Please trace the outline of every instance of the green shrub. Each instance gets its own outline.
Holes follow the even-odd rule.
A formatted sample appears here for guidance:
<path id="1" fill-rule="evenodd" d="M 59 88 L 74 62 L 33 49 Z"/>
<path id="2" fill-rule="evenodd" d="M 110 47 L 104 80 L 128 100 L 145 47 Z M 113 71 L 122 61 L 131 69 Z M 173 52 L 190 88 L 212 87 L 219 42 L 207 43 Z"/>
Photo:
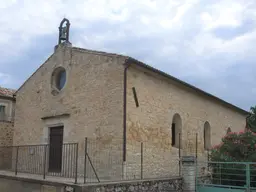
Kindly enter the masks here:
<path id="1" fill-rule="evenodd" d="M 255 162 L 256 165 L 256 120 L 255 116 L 256 112 L 256 107 L 252 107 L 250 115 L 246 118 L 246 125 L 245 129 L 239 132 L 231 132 L 230 129 L 222 139 L 220 144 L 213 147 L 210 152 L 210 161 L 215 162 Z M 245 185 L 246 177 L 246 168 L 245 164 L 226 163 L 222 164 L 208 165 L 212 167 L 213 175 L 213 182 L 217 184 L 233 185 L 240 186 Z M 252 164 L 250 168 L 251 180 L 256 180 L 256 169 Z"/>

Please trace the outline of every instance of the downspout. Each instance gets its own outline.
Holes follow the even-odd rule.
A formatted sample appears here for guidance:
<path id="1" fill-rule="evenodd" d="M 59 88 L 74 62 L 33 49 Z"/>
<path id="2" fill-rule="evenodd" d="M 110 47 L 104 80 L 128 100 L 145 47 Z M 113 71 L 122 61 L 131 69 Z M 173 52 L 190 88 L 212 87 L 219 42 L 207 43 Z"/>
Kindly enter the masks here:
<path id="1" fill-rule="evenodd" d="M 127 129 L 126 125 L 127 111 L 127 70 L 130 65 L 131 64 L 130 59 L 127 59 L 124 64 L 125 68 L 124 66 L 124 77 L 123 84 L 124 82 L 123 87 L 123 162 L 126 162 L 126 150 L 127 134 L 126 136 Z"/>

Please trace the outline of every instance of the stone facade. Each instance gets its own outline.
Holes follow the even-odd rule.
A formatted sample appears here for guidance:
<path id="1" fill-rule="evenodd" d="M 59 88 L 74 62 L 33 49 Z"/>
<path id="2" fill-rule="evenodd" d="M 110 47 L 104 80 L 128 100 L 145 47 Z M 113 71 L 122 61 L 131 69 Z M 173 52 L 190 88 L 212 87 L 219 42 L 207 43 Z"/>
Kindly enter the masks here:
<path id="1" fill-rule="evenodd" d="M 1 155 L 0 162 L 0 169 L 9 169 L 11 168 L 12 160 L 12 149 L 10 146 L 14 145 L 13 144 L 13 133 L 14 125 L 13 121 L 15 112 L 15 98 L 11 95 L 13 94 L 15 90 L 8 89 L 6 88 L 0 87 L 0 104 L 1 108 L 0 113 L 0 157 Z"/>
<path id="2" fill-rule="evenodd" d="M 4 121 L 0 121 L 0 146 L 12 146 L 13 142 L 13 122 Z"/>
<path id="3" fill-rule="evenodd" d="M 182 138 L 183 148 L 190 144 L 195 142 L 195 138 L 191 137 L 198 133 L 198 147 L 200 152 L 204 152 L 203 135 L 204 123 L 209 122 L 211 129 L 211 144 L 214 145 L 219 143 L 222 136 L 226 134 L 226 128 L 231 127 L 232 131 L 239 131 L 245 128 L 245 119 L 246 115 L 228 107 L 206 96 L 202 95 L 194 90 L 189 89 L 171 80 L 162 77 L 149 71 L 147 71 L 141 68 L 130 67 L 128 70 L 128 110 L 127 114 L 128 136 L 128 141 L 148 141 L 162 148 L 169 148 L 170 146 L 172 137 L 171 132 L 171 125 L 175 114 L 179 114 L 182 121 Z M 136 108 L 132 92 L 132 87 L 136 88 L 138 98 L 140 106 Z M 172 148 L 171 150 L 176 150 L 176 148 Z"/>
<path id="4" fill-rule="evenodd" d="M 55 125 L 60 123 L 64 124 L 64 142 L 84 142 L 84 137 L 104 137 L 109 139 L 122 136 L 122 75 L 123 67 L 122 65 L 123 59 L 115 55 L 106 55 L 96 52 L 91 52 L 74 48 L 66 47 L 59 47 L 56 51 L 33 75 L 18 91 L 16 97 L 16 108 L 15 123 L 14 144 L 44 144 L 48 143 L 48 129 L 51 125 Z M 52 95 L 51 84 L 51 76 L 54 69 L 60 66 L 64 67 L 67 72 L 67 81 L 64 89 L 56 96 Z M 48 119 L 41 119 L 45 117 L 52 117 Z M 62 114 L 69 114 L 69 117 Z"/>
<path id="5" fill-rule="evenodd" d="M 85 137 L 96 139 L 98 148 L 92 155 L 98 154 L 98 158 L 104 159 L 105 157 L 97 153 L 97 150 L 104 151 L 104 146 L 111 144 L 113 138 L 121 138 L 123 133 L 122 128 L 123 121 L 122 117 L 123 103 L 123 68 L 124 58 L 114 54 L 104 54 L 100 52 L 95 52 L 64 46 L 59 46 L 54 53 L 24 84 L 17 92 L 16 99 L 16 106 L 14 140 L 14 145 L 22 145 L 45 144 L 49 144 L 49 127 L 60 125 L 64 125 L 64 134 L 63 143 L 71 143 L 75 142 L 79 143 L 79 167 L 78 171 L 82 174 L 84 167 L 84 153 Z M 66 69 L 67 79 L 64 89 L 57 95 L 52 95 L 51 82 L 51 77 L 54 69 L 61 66 Z M 122 155 L 115 158 L 121 161 Z M 75 165 L 75 158 L 71 162 Z"/>
<path id="6" fill-rule="evenodd" d="M 204 125 L 207 121 L 210 126 L 210 136 L 209 140 L 211 145 L 219 144 L 221 138 L 226 134 L 226 130 L 229 126 L 233 131 L 239 131 L 245 128 L 245 113 L 226 105 L 219 101 L 196 91 L 181 84 L 175 81 L 143 68 L 139 67 L 134 64 L 129 66 L 128 70 L 127 79 L 127 142 L 132 146 L 129 152 L 128 148 L 128 164 L 134 165 L 136 162 L 140 163 L 140 159 L 135 155 L 140 149 L 136 143 L 141 141 L 145 142 L 144 151 L 150 151 L 144 154 L 144 170 L 151 177 L 156 177 L 160 175 L 171 176 L 173 171 L 177 164 L 173 164 L 173 159 L 177 159 L 179 155 L 179 148 L 172 145 L 172 133 L 171 129 L 174 117 L 178 115 L 181 119 L 181 155 L 192 155 L 196 156 L 196 151 L 200 160 L 206 160 L 207 153 L 204 148 Z M 134 86 L 139 105 L 137 108 L 132 89 Z M 198 134 L 197 139 L 197 152 L 196 149 L 196 134 Z M 155 170 L 152 173 L 152 168 Z"/>
<path id="7" fill-rule="evenodd" d="M 0 162 L 0 169 L 11 169 L 12 162 L 13 156 L 12 151 L 13 153 L 12 147 L 8 147 L 13 145 L 13 122 L 4 121 L 0 121 L 0 157 L 1 155 Z"/>
<path id="8" fill-rule="evenodd" d="M 14 145 L 49 144 L 49 128 L 59 125 L 64 125 L 64 143 L 74 142 L 79 143 L 78 154 L 78 175 L 83 177 L 84 163 L 85 137 L 89 137 L 88 148 L 88 153 L 97 172 L 103 180 L 112 178 L 119 179 L 124 176 L 128 178 L 142 178 L 141 167 L 143 167 L 143 178 L 158 177 L 167 177 L 179 174 L 178 159 L 178 147 L 172 145 L 171 125 L 174 117 L 175 121 L 180 127 L 182 141 L 178 144 L 182 149 L 182 153 L 194 153 L 196 144 L 195 134 L 198 133 L 198 154 L 203 156 L 204 152 L 203 132 L 205 121 L 209 124 L 211 144 L 217 144 L 225 133 L 225 129 L 230 126 L 233 131 L 241 130 L 245 124 L 245 114 L 221 102 L 185 86 L 178 82 L 162 76 L 144 68 L 136 67 L 134 63 L 128 67 L 127 76 L 127 162 L 123 165 L 123 118 L 124 64 L 127 58 L 123 56 L 92 51 L 60 45 L 44 64 L 25 82 L 17 92 L 16 99 L 14 138 Z M 53 92 L 52 85 L 53 72 L 58 66 L 66 69 L 67 81 L 60 93 Z M 139 106 L 135 106 L 133 86 L 136 90 Z M 141 163 L 141 142 L 143 142 L 143 166 Z M 87 169 L 91 169 L 90 178 L 94 174 L 90 164 L 87 160 Z M 67 153 L 64 151 L 64 160 Z M 72 165 L 76 164 L 73 158 Z M 39 159 L 43 158 L 39 155 Z"/>

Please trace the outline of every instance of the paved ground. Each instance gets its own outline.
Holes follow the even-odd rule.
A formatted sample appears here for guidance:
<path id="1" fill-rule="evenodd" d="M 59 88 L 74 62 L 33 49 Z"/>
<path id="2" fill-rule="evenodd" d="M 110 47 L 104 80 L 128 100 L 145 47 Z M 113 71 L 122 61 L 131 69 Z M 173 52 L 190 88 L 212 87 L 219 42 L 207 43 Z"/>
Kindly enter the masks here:
<path id="1" fill-rule="evenodd" d="M 5 170 L 0 170 L 0 178 L 13 178 L 18 180 L 37 181 L 40 183 L 54 183 L 65 184 L 70 185 L 75 184 L 75 178 L 67 178 L 63 177 L 53 176 L 46 175 L 45 179 L 44 180 L 43 175 L 26 173 L 22 173 L 18 172 L 16 176 L 15 173 L 16 172 Z M 82 177 L 78 177 L 77 179 L 77 183 L 78 185 L 92 185 L 99 184 L 98 180 L 96 179 L 87 178 L 86 181 L 86 183 L 84 184 L 84 178 Z M 104 179 L 101 179 L 100 181 L 101 185 L 103 183 L 118 183 L 122 182 L 122 183 L 139 181 L 148 180 L 146 181 L 154 180 L 156 179 L 144 179 L 142 180 L 138 179 L 122 180 L 116 181 Z M 169 178 L 161 178 L 164 179 L 171 179 Z M 177 177 L 172 177 L 175 178 Z"/>
<path id="2" fill-rule="evenodd" d="M 4 170 L 0 170 L 0 177 L 10 177 L 20 179 L 34 180 L 44 182 L 48 182 L 64 184 L 75 184 L 75 178 L 68 178 L 56 176 L 52 176 L 46 175 L 45 179 L 44 180 L 43 175 L 26 173 L 22 173 L 18 172 L 16 176 L 14 171 Z M 86 183 L 84 184 L 84 178 L 82 177 L 78 177 L 77 180 L 77 184 L 81 184 L 86 185 L 90 185 L 99 183 L 97 179 L 88 178 L 86 179 Z M 125 180 L 115 181 L 107 179 L 100 179 L 101 184 L 102 183 L 117 182 L 135 181 L 139 179 L 129 180 Z"/>
<path id="3" fill-rule="evenodd" d="M 8 171 L 0 170 L 0 177 L 8 176 L 21 178 L 26 179 L 31 179 L 35 180 L 44 181 L 54 182 L 61 183 L 74 184 L 75 182 L 75 178 L 68 178 L 53 176 L 46 176 L 45 180 L 44 178 L 43 180 L 43 175 L 32 174 L 26 173 L 18 173 L 16 176 L 14 171 Z M 77 180 L 78 184 L 82 184 L 84 183 L 84 179 L 82 178 L 78 178 Z M 90 179 L 88 182 L 93 183 L 98 181 L 96 180 L 94 181 Z"/>

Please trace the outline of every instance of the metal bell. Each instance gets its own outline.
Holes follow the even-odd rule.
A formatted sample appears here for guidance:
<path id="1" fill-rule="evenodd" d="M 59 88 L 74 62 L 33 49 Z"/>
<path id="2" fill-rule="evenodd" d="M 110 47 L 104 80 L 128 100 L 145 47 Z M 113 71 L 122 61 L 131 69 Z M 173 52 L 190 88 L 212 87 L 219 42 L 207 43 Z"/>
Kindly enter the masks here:
<path id="1" fill-rule="evenodd" d="M 67 27 L 66 26 L 62 28 L 61 33 L 61 37 L 59 37 L 63 40 L 65 40 L 67 36 Z"/>

